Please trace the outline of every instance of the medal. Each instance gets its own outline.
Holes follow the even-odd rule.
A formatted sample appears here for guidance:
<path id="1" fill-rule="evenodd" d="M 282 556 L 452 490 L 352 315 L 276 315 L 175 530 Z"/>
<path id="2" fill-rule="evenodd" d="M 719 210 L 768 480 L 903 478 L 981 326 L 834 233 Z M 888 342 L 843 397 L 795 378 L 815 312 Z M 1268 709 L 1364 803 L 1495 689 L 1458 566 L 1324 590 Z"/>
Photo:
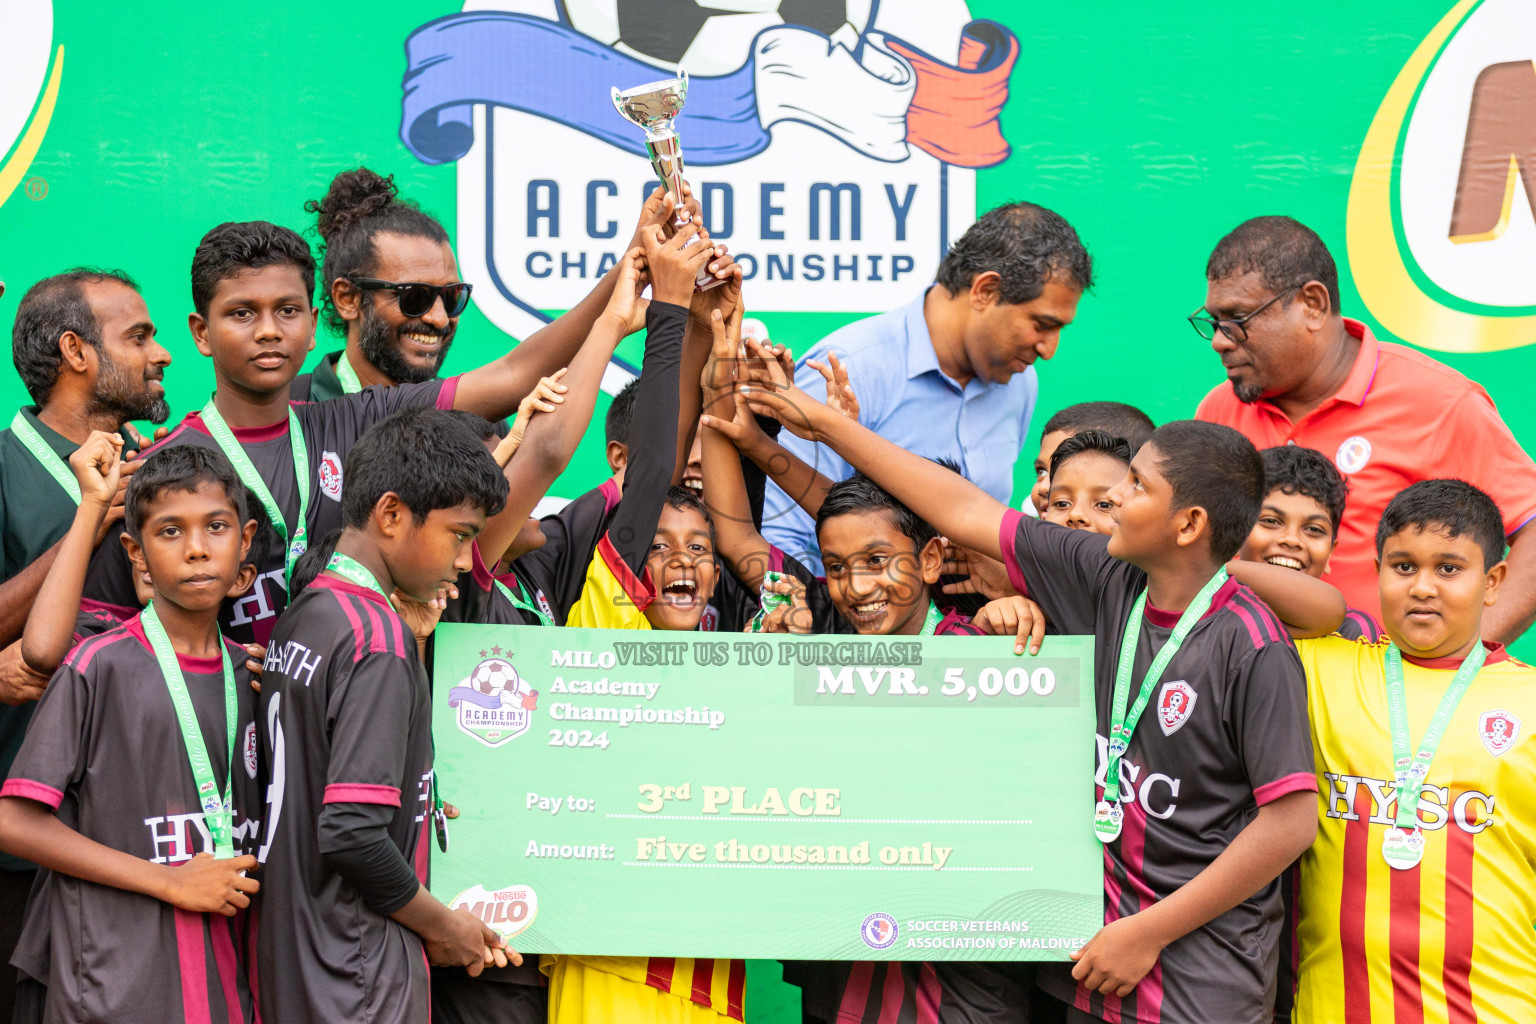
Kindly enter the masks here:
<path id="1" fill-rule="evenodd" d="M 1424 837 L 1419 827 L 1407 830 L 1394 826 L 1387 830 L 1384 837 L 1382 851 L 1383 857 L 1392 868 L 1398 870 L 1408 870 L 1417 866 L 1421 861 L 1424 850 Z"/>
<path id="2" fill-rule="evenodd" d="M 1108 844 L 1119 836 L 1123 821 L 1123 810 L 1119 804 L 1101 800 L 1096 803 L 1093 824 L 1094 830 L 1101 843 Z"/>
<path id="3" fill-rule="evenodd" d="M 219 794 L 206 744 L 174 649 L 151 602 L 139 616 L 146 638 L 159 666 L 176 713 L 188 763 L 191 770 L 208 831 L 213 840 L 215 857 L 225 859 L 233 857 L 231 788 L 234 775 L 235 737 L 238 730 L 238 694 L 228 649 L 221 636 L 219 642 L 222 657 L 228 750 L 228 768 L 224 793 Z"/>
<path id="4" fill-rule="evenodd" d="M 1107 753 L 1104 796 L 1095 806 L 1094 831 L 1101 842 L 1108 844 L 1120 835 L 1124 812 L 1118 801 L 1121 758 L 1160 678 L 1194 626 L 1209 609 L 1215 594 L 1229 577 L 1222 567 L 1202 588 L 1180 617 L 1168 640 L 1156 654 L 1143 681 L 1136 701 L 1127 709 L 1131 679 L 1146 601 L 1145 589 L 1137 598 L 1128 617 L 1117 666 Z"/>
<path id="5" fill-rule="evenodd" d="M 1383 839 L 1382 856 L 1394 870 L 1410 870 L 1419 864 L 1423 856 L 1425 841 L 1418 819 L 1417 811 L 1423 784 L 1449 721 L 1485 660 L 1486 651 L 1479 638 L 1457 672 L 1442 698 L 1416 752 L 1411 754 L 1401 651 L 1393 644 L 1385 653 L 1385 679 L 1394 759 L 1397 809 L 1394 825 L 1387 830 Z"/>

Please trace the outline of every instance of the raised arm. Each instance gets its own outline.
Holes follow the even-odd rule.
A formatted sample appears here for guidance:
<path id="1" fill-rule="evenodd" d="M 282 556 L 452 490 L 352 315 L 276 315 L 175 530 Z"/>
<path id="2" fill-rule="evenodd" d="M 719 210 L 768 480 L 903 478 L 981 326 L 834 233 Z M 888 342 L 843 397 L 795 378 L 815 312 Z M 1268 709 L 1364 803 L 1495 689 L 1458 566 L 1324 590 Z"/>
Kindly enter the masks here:
<path id="1" fill-rule="evenodd" d="M 578 305 L 529 337 L 498 359 L 459 377 L 453 406 L 495 420 L 512 415 L 524 396 L 533 389 L 539 379 L 572 362 L 608 303 L 622 272 L 618 264 L 608 272 Z M 642 238 L 653 231 L 671 232 L 672 205 L 658 187 L 645 204 L 634 235 L 627 249 L 642 245 Z M 701 211 L 686 189 L 688 210 L 701 220 Z M 719 263 L 722 278 L 730 276 L 730 269 Z"/>
<path id="2" fill-rule="evenodd" d="M 94 430 L 85 443 L 70 456 L 69 463 L 80 486 L 81 501 L 70 529 L 61 542 L 50 572 L 38 590 L 21 641 L 21 658 L 30 670 L 50 677 L 73 646 L 74 634 L 86 574 L 95 546 L 96 538 L 107 516 L 117 489 L 122 467 L 120 459 L 123 443 L 121 436 Z"/>
<path id="3" fill-rule="evenodd" d="M 1345 600 L 1338 589 L 1303 572 L 1259 562 L 1232 560 L 1227 567 L 1230 576 L 1254 591 L 1279 617 L 1293 637 L 1302 638 L 1328 635 L 1340 629 L 1347 611 Z"/>
<path id="4" fill-rule="evenodd" d="M 643 576 L 645 563 L 677 464 L 675 434 L 679 420 L 679 383 L 682 345 L 696 270 L 713 253 L 703 245 L 686 246 L 689 227 L 664 241 L 658 228 L 646 239 L 646 258 L 652 279 L 653 300 L 647 313 L 646 350 L 628 438 L 630 457 L 625 469 L 624 494 L 606 534 L 635 577 Z"/>
<path id="5" fill-rule="evenodd" d="M 800 437 L 826 444 L 841 457 L 878 484 L 950 540 L 999 560 L 1003 558 L 999 532 L 1008 507 L 947 468 L 899 447 L 807 395 L 790 381 L 786 386 L 754 381 L 738 386 L 738 397 L 745 397 L 751 410 L 773 416 Z M 749 353 L 757 343 L 748 340 Z"/>
<path id="6" fill-rule="evenodd" d="M 712 350 L 701 380 L 701 391 L 705 407 L 712 411 L 701 420 L 701 451 L 704 479 L 715 529 L 717 553 L 736 577 L 751 593 L 757 593 L 770 564 L 769 545 L 755 524 L 738 451 L 724 429 L 742 419 L 750 419 L 737 404 L 734 396 L 735 370 L 739 360 L 741 310 L 737 309 L 728 320 L 716 312 L 712 319 Z"/>
<path id="7" fill-rule="evenodd" d="M 620 279 L 587 339 L 558 383 L 563 388 L 557 410 L 532 414 L 515 455 L 504 463 L 510 498 L 504 511 L 488 523 L 477 540 L 486 563 L 493 569 L 536 506 L 569 463 L 590 422 L 608 363 L 619 342 L 645 321 L 645 305 L 639 294 L 650 284 L 642 247 L 630 250 L 619 263 Z"/>

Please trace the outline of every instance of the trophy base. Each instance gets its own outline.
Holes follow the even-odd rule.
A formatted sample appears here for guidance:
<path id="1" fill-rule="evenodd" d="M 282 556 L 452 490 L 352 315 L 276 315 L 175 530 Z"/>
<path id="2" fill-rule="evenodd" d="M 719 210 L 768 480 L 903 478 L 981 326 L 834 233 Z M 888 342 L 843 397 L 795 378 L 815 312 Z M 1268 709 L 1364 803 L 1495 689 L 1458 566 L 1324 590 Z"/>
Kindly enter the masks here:
<path id="1" fill-rule="evenodd" d="M 708 291 L 724 284 L 724 280 L 715 277 L 708 271 L 707 268 L 701 268 L 696 279 L 696 290 L 701 291 Z"/>

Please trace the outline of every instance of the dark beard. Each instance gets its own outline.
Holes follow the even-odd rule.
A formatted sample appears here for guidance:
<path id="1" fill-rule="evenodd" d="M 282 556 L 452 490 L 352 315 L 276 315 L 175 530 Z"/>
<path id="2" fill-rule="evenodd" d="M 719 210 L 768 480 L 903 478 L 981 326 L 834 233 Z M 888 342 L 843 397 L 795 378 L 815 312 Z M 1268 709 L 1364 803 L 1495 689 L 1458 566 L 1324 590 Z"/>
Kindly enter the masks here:
<path id="1" fill-rule="evenodd" d="M 165 398 L 153 398 L 148 390 L 149 378 L 135 378 L 132 372 L 112 360 L 103 348 L 98 348 L 98 377 L 91 403 L 91 412 L 111 413 L 118 421 L 146 420 L 154 424 L 162 424 L 169 418 L 170 410 Z"/>
<path id="2" fill-rule="evenodd" d="M 393 328 L 377 311 L 372 301 L 362 303 L 362 316 L 359 328 L 359 345 L 367 361 L 396 384 L 421 382 L 435 378 L 452 343 L 454 331 L 452 327 L 444 331 L 418 320 L 407 321 L 398 328 Z M 431 368 L 420 368 L 405 360 L 398 352 L 399 334 L 407 330 L 436 335 L 444 339 L 436 362 Z"/>
<path id="3" fill-rule="evenodd" d="M 1252 404 L 1261 398 L 1264 390 L 1261 385 L 1253 384 L 1239 385 L 1233 382 L 1233 388 L 1235 395 L 1239 401 L 1245 404 Z"/>

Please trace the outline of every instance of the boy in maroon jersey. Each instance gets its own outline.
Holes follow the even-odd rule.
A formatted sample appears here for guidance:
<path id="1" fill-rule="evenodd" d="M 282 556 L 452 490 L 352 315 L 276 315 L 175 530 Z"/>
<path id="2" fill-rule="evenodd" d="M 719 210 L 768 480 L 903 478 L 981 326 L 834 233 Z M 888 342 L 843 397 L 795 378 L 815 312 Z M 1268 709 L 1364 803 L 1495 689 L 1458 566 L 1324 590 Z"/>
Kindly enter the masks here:
<path id="1" fill-rule="evenodd" d="M 472 540 L 507 499 L 507 482 L 477 435 L 450 414 L 417 409 L 393 416 L 362 437 L 347 460 L 342 533 L 324 571 L 296 598 L 275 629 L 265 665 L 260 717 L 269 778 L 262 859 L 265 889 L 256 941 L 260 1014 L 268 1024 L 366 1020 L 382 1024 L 424 1024 L 429 1018 L 428 962 L 479 969 L 521 960 L 475 916 L 446 908 L 426 890 L 431 824 L 432 756 L 428 681 L 409 628 L 389 603 L 392 592 L 428 604 L 470 567 Z"/>
<path id="2" fill-rule="evenodd" d="M 260 885 L 248 876 L 260 811 L 254 744 L 254 697 L 244 650 L 219 635 L 219 604 L 236 582 L 255 530 L 244 489 L 229 463 L 215 452 L 187 447 L 147 457 L 126 495 L 127 548 L 137 572 L 147 572 L 155 591 L 151 605 L 123 625 L 78 645 L 51 679 L 0 799 L 0 847 L 50 869 L 46 898 L 31 901 L 27 931 L 47 951 L 38 955 L 48 979 L 46 1021 L 253 1020 L 254 1008 L 238 955 L 244 931 L 228 919 L 245 908 Z M 92 498 L 114 489 L 98 478 Z M 111 451 L 101 453 L 104 465 L 116 462 Z"/>
<path id="3" fill-rule="evenodd" d="M 929 461 L 910 454 L 791 388 L 751 382 L 739 389 L 755 408 L 781 415 L 787 427 L 836 451 L 955 542 L 1006 563 L 1014 589 L 1038 602 L 1059 630 L 1098 636 L 1095 677 L 1099 719 L 1098 799 L 1090 814 L 1105 855 L 1105 926 L 1066 964 L 1041 970 L 1041 987 L 1068 1005 L 1069 1019 L 1181 1024 L 1268 1020 L 1273 1008 L 1281 914 L 1279 875 L 1311 842 L 1316 830 L 1315 789 L 1302 672 L 1284 622 L 1224 568 L 1252 529 L 1263 495 L 1263 464 L 1250 443 L 1230 429 L 1188 420 L 1163 426 L 1137 453 L 1125 478 L 1110 493 L 1116 525 L 1108 537 L 1024 517 Z M 1305 627 L 1330 633 L 1343 619 L 1342 597 Z M 1255 565 L 1244 569 L 1302 578 L 1288 570 Z M 1136 728 L 1141 709 L 1151 709 L 1151 720 Z"/>

